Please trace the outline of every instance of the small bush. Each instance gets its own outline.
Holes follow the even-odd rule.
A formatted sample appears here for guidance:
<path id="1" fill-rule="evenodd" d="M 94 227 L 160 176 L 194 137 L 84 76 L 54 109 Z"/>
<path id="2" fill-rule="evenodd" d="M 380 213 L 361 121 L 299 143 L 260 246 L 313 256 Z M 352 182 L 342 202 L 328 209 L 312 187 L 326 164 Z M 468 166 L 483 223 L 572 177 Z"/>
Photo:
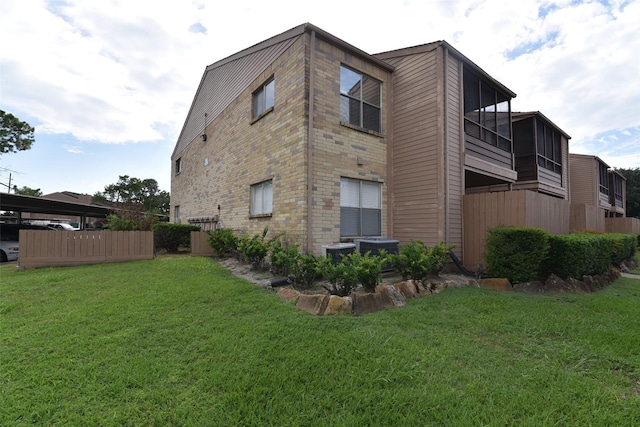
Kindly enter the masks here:
<path id="1" fill-rule="evenodd" d="M 238 239 L 237 248 L 244 261 L 248 262 L 255 268 L 263 268 L 265 259 L 269 252 L 273 244 L 274 239 L 267 240 L 266 237 L 269 228 L 265 227 L 261 235 L 255 235 L 251 237 L 245 236 Z"/>
<path id="2" fill-rule="evenodd" d="M 448 252 L 453 246 L 447 247 L 446 243 L 441 243 L 430 249 L 421 241 L 412 239 L 410 243 L 400 245 L 398 254 L 391 254 L 389 257 L 396 271 L 406 280 L 410 279 L 413 280 L 424 281 L 430 274 L 438 274 L 446 263 L 448 258 Z"/>
<path id="3" fill-rule="evenodd" d="M 387 262 L 387 252 L 382 249 L 378 255 L 372 255 L 370 251 L 367 251 L 364 255 L 358 252 L 354 252 L 348 255 L 343 261 L 352 264 L 355 269 L 357 278 L 367 292 L 374 292 L 379 282 L 379 275 L 383 267 Z"/>
<path id="4" fill-rule="evenodd" d="M 289 277 L 295 288 L 310 288 L 320 273 L 320 268 L 317 258 L 312 254 L 306 254 L 298 253 L 293 259 L 291 263 Z"/>
<path id="5" fill-rule="evenodd" d="M 229 228 L 218 228 L 213 230 L 207 231 L 208 236 L 207 240 L 209 244 L 220 258 L 233 253 L 237 250 L 238 240 L 233 230 Z"/>
<path id="6" fill-rule="evenodd" d="M 541 229 L 520 227 L 497 227 L 490 230 L 487 235 L 485 256 L 490 274 L 495 277 L 505 277 L 513 283 L 520 283 L 533 280 L 538 277 L 542 264 L 546 257 L 549 250 L 549 236 L 547 232 Z"/>
<path id="7" fill-rule="evenodd" d="M 190 233 L 193 231 L 200 231 L 200 227 L 186 224 L 162 223 L 157 223 L 154 227 L 154 240 L 156 248 L 164 249 L 168 252 L 177 252 L 180 245 L 190 245 Z"/>
<path id="8" fill-rule="evenodd" d="M 349 262 L 345 256 L 338 264 L 334 264 L 330 255 L 319 259 L 320 270 L 323 277 L 330 283 L 330 287 L 325 287 L 332 295 L 343 296 L 347 296 L 356 288 L 358 281 L 358 277 L 356 269 L 353 263 Z"/>

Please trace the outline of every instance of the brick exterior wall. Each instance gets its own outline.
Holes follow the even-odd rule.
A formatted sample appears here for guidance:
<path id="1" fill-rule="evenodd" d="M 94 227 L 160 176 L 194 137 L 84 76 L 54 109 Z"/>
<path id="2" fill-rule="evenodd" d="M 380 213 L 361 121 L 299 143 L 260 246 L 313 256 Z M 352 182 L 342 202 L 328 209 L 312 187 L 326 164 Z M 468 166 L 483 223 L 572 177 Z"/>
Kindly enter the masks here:
<path id="1" fill-rule="evenodd" d="M 282 55 L 268 67 L 206 129 L 207 141 L 195 140 L 172 158 L 171 220 L 175 221 L 175 206 L 180 206 L 180 221 L 185 224 L 188 217 L 219 216 L 221 226 L 255 234 L 268 227 L 272 233 L 285 233 L 289 240 L 306 249 L 308 225 L 307 220 L 308 135 L 310 35 L 306 32 Z M 340 241 L 340 178 L 344 177 L 375 181 L 383 184 L 382 229 L 385 235 L 387 218 L 387 151 L 386 130 L 388 73 L 374 64 L 357 58 L 318 38 L 315 51 L 314 88 L 313 170 L 311 251 L 320 255 L 322 245 Z M 353 69 L 383 82 L 382 117 L 382 131 L 379 135 L 340 124 L 340 64 L 347 65 Z M 250 185 L 269 179 L 273 181 L 273 214 L 265 217 L 250 218 Z M 273 110 L 252 123 L 252 93 L 272 76 L 275 81 L 275 101 Z M 182 164 L 182 171 L 176 175 L 175 168 L 178 157 Z"/>
<path id="2" fill-rule="evenodd" d="M 187 148 L 172 157 L 171 220 L 175 221 L 175 206 L 180 206 L 180 222 L 185 223 L 187 218 L 218 215 L 222 227 L 231 228 L 252 234 L 259 233 L 267 225 L 272 232 L 286 232 L 296 239 L 301 239 L 305 228 L 306 208 L 305 197 L 306 157 L 305 153 L 307 112 L 305 93 L 305 40 L 301 37 L 293 46 L 266 69 L 206 129 L 207 141 L 203 142 L 198 138 L 190 143 Z M 269 179 L 273 180 L 273 213 L 271 217 L 250 218 L 250 185 Z M 252 120 L 252 93 L 273 76 L 275 83 L 275 96 L 274 109 L 257 120 Z M 176 158 L 181 158 L 182 170 L 179 174 L 175 173 Z"/>
<path id="3" fill-rule="evenodd" d="M 382 183 L 383 194 L 382 203 L 382 235 L 386 235 L 387 227 L 387 193 L 386 189 L 387 171 L 387 146 L 386 133 L 388 73 L 374 64 L 360 59 L 322 40 L 317 40 L 315 54 L 315 74 L 313 176 L 313 237 L 312 241 L 313 251 L 319 253 L 322 245 L 340 242 L 340 178 L 345 177 Z M 340 65 L 345 65 L 382 82 L 382 131 L 379 135 L 340 124 Z"/>

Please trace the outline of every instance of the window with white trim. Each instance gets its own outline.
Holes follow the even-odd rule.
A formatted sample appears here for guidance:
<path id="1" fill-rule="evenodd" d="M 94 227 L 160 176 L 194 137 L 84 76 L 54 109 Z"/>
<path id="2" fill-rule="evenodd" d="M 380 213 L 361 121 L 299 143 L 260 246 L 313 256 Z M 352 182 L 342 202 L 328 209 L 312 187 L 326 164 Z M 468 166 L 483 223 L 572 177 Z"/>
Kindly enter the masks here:
<path id="1" fill-rule="evenodd" d="M 273 193 L 272 180 L 268 180 L 251 186 L 251 202 L 250 215 L 270 215 L 272 212 L 272 207 L 273 203 L 272 198 Z"/>
<path id="2" fill-rule="evenodd" d="M 270 108 L 274 107 L 275 91 L 275 82 L 273 78 L 272 78 L 253 93 L 253 118 L 257 118 Z"/>
<path id="3" fill-rule="evenodd" d="M 382 192 L 382 183 L 346 178 L 341 178 L 340 183 L 340 233 L 341 237 L 353 237 L 380 236 L 382 233 L 381 228 L 382 212 L 381 208 Z"/>
<path id="4" fill-rule="evenodd" d="M 381 91 L 382 83 L 372 78 L 348 68 L 344 66 L 340 66 L 340 117 L 342 122 L 376 132 L 381 132 Z"/>

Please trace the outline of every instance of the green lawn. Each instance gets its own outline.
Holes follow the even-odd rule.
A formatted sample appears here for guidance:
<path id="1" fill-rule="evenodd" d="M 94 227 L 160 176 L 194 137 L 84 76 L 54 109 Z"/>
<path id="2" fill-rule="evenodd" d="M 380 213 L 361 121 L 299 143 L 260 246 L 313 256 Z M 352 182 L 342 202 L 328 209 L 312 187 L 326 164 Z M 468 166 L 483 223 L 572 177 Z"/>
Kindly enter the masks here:
<path id="1" fill-rule="evenodd" d="M 600 293 L 540 295 L 496 292 L 477 288 L 450 289 L 440 294 L 409 301 L 406 307 L 363 316 L 313 317 L 271 293 L 234 277 L 209 258 L 174 257 L 119 264 L 14 271 L 12 267 L 0 267 L 0 425 L 67 425 L 364 426 L 485 425 L 506 426 L 585 425 L 632 426 L 640 421 L 640 280 L 620 279 Z"/>

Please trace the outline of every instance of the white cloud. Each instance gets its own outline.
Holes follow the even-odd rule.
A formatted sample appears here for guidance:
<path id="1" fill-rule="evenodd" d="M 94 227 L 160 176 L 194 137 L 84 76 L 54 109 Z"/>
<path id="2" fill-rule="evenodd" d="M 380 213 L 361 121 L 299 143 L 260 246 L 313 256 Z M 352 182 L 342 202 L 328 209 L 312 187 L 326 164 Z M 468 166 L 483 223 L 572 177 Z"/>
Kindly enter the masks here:
<path id="1" fill-rule="evenodd" d="M 633 164 L 640 156 L 640 79 L 640 62 L 635 54 L 640 51 L 637 19 L 640 15 L 640 0 L 522 0 L 509 2 L 498 0 L 374 0 L 362 1 L 324 0 L 321 5 L 290 0 L 275 1 L 240 0 L 217 2 L 183 0 L 152 2 L 141 0 L 57 0 L 1 0 L 0 5 L 0 38 L 11 41 L 2 45 L 1 107 L 21 117 L 28 115 L 37 129 L 37 135 L 70 135 L 69 147 L 83 152 L 74 157 L 87 156 L 86 142 L 119 143 L 162 141 L 156 146 L 168 160 L 206 66 L 234 53 L 305 22 L 312 23 L 370 54 L 444 39 L 519 96 L 513 101 L 514 111 L 540 110 L 571 136 L 571 151 L 610 155 L 621 164 Z M 619 165 L 607 158 L 612 167 Z M 134 177 L 135 172 L 121 171 Z"/>

